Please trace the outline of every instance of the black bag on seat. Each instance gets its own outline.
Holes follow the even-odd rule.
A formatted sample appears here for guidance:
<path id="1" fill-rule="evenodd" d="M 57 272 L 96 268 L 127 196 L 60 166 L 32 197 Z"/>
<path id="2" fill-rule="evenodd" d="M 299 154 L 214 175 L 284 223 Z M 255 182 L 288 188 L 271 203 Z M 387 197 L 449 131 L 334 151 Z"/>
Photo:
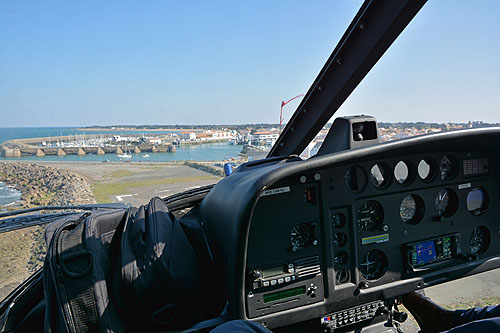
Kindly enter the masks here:
<path id="1" fill-rule="evenodd" d="M 45 299 L 47 303 L 45 317 L 45 332 L 110 332 L 161 331 L 187 328 L 191 325 L 205 319 L 216 317 L 221 313 L 224 302 L 213 274 L 213 262 L 202 227 L 195 219 L 186 219 L 183 225 L 174 217 L 160 198 L 153 198 L 148 205 L 137 208 L 110 210 L 98 210 L 93 212 L 71 215 L 48 225 L 46 230 L 47 252 L 43 274 Z"/>
<path id="2" fill-rule="evenodd" d="M 142 206 L 137 209 L 131 209 L 125 225 L 121 248 L 121 281 L 122 299 L 120 303 L 124 305 L 124 310 L 134 314 L 133 321 L 127 324 L 135 330 L 143 329 L 151 324 L 150 329 L 161 330 L 185 328 L 189 325 L 206 318 L 207 314 L 201 289 L 199 263 L 197 254 L 178 220 L 172 215 L 164 201 L 157 197 L 152 199 L 147 206 Z"/>
<path id="3" fill-rule="evenodd" d="M 46 304 L 45 323 L 45 332 L 123 332 L 125 328 L 111 293 L 113 289 L 113 271 L 118 270 L 120 238 L 127 213 L 126 209 L 119 210 L 107 210 L 76 214 L 62 219 L 48 225 L 46 231 L 47 251 L 43 275 Z"/>

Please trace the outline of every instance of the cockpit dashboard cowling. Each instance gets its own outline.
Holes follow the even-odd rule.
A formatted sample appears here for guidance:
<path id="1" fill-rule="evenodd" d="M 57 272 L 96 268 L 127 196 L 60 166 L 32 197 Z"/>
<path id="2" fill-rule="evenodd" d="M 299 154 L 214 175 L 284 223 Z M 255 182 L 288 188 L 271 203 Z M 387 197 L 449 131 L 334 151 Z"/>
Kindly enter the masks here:
<path id="1" fill-rule="evenodd" d="M 497 238 L 500 230 L 499 173 L 499 152 L 500 128 L 489 128 L 439 133 L 379 144 L 369 147 L 329 154 L 304 161 L 286 157 L 246 163 L 230 176 L 220 181 L 202 201 L 201 214 L 208 228 L 222 280 L 227 286 L 230 311 L 234 317 L 264 322 L 271 328 L 320 317 L 328 313 L 400 295 L 418 289 L 500 267 L 500 243 Z"/>

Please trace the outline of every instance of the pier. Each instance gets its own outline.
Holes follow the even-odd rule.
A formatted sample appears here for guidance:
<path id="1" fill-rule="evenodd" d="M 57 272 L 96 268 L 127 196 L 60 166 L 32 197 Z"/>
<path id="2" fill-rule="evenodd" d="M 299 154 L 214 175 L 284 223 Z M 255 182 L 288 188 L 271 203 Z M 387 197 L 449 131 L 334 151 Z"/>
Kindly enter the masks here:
<path id="1" fill-rule="evenodd" d="M 84 145 L 74 146 L 47 147 L 42 144 L 49 141 L 55 142 L 58 139 L 68 139 L 65 137 L 60 138 L 52 137 L 36 138 L 12 140 L 4 142 L 0 148 L 1 157 L 13 158 L 25 156 L 32 156 L 43 157 L 49 155 L 58 156 L 95 154 L 99 155 L 110 154 L 122 154 L 125 152 L 131 152 L 138 154 L 145 152 L 155 153 L 176 152 L 175 146 L 170 143 L 153 144 L 149 143 L 118 144 L 112 145 L 108 144 L 99 146 Z"/>

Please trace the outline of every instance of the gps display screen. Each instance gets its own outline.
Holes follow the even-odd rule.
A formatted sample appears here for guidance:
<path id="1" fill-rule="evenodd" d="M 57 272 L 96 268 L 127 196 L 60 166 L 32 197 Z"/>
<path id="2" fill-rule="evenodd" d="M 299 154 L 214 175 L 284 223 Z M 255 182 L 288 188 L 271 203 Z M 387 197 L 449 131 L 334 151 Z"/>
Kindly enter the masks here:
<path id="1" fill-rule="evenodd" d="M 452 236 L 445 236 L 432 240 L 424 241 L 416 243 L 408 244 L 407 246 L 409 258 L 409 264 L 413 267 L 420 267 L 442 261 L 447 260 L 452 258 Z"/>

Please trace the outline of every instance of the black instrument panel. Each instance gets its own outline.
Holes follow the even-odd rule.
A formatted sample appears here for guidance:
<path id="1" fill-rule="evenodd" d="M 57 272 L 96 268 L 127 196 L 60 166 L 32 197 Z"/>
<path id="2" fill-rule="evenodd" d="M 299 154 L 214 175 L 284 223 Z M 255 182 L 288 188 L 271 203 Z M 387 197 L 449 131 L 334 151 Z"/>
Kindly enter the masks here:
<path id="1" fill-rule="evenodd" d="M 249 233 L 247 268 L 249 272 L 274 267 L 282 267 L 297 260 L 314 256 L 319 258 L 321 269 L 318 274 L 305 279 L 278 283 L 281 275 L 260 277 L 259 284 L 248 285 L 247 309 L 250 319 L 293 307 L 324 301 L 337 304 L 336 311 L 344 306 L 339 300 L 356 305 L 354 294 L 367 294 L 406 279 L 428 275 L 444 270 L 483 258 L 500 254 L 500 245 L 490 241 L 499 234 L 500 205 L 498 201 L 499 179 L 494 167 L 496 157 L 483 154 L 459 153 L 436 153 L 411 155 L 365 161 L 351 165 L 333 166 L 287 178 L 261 196 L 256 206 Z M 313 299 L 301 298 L 291 293 L 297 288 L 307 288 L 320 276 L 323 282 L 314 286 L 322 289 Z M 274 291 L 286 294 L 290 291 L 292 296 L 280 298 L 278 304 L 251 304 L 256 295 L 271 295 Z M 375 291 L 372 298 L 377 299 L 380 295 Z M 324 295 L 324 299 L 319 299 L 318 294 Z"/>
<path id="2" fill-rule="evenodd" d="M 490 143 L 500 141 L 500 128 L 450 132 L 412 138 L 301 160 L 295 157 L 280 157 L 243 164 L 230 176 L 220 181 L 202 201 L 201 212 L 213 238 L 212 243 L 227 286 L 229 305 L 234 317 L 266 323 L 271 329 L 353 308 L 404 294 L 411 291 L 500 267 L 500 244 L 498 240 L 500 223 L 499 180 L 500 149 Z"/>

